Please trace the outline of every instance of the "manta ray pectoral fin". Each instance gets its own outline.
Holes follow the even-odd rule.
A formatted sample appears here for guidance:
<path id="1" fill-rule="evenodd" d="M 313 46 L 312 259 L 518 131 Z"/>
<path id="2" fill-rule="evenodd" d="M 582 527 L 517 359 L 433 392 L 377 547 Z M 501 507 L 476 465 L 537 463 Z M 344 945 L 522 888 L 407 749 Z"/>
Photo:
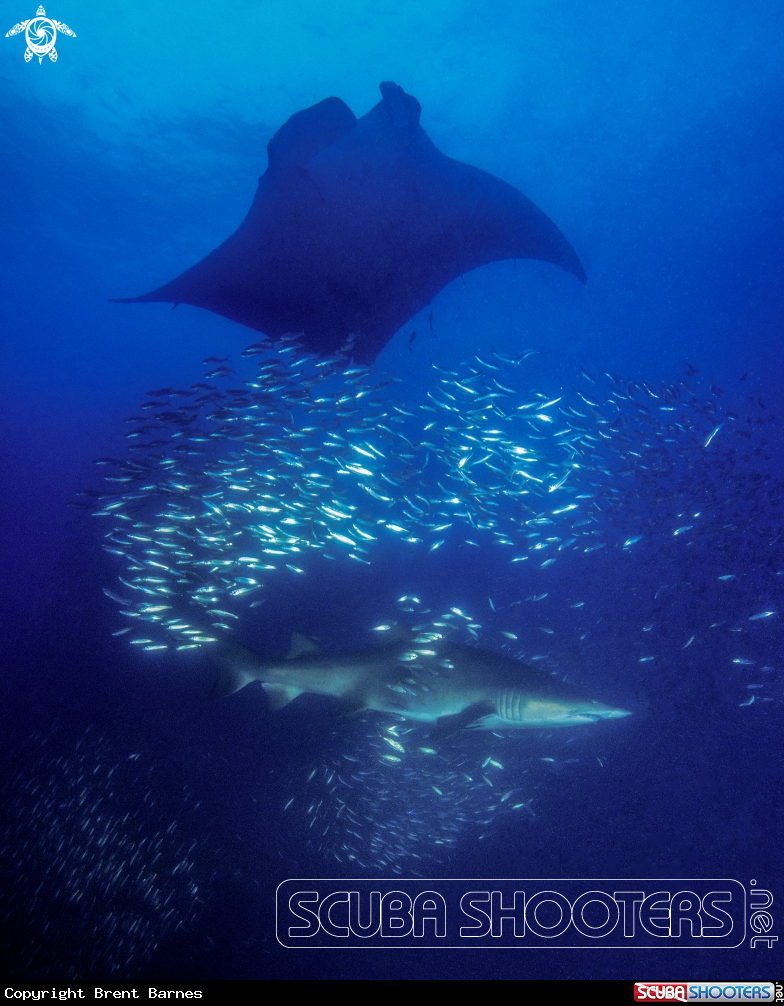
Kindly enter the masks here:
<path id="1" fill-rule="evenodd" d="M 295 632 L 291 635 L 290 648 L 285 659 L 291 660 L 308 653 L 318 653 L 322 652 L 320 647 L 314 641 L 299 633 Z"/>
<path id="2" fill-rule="evenodd" d="M 445 182 L 443 192 L 448 193 L 453 207 L 452 227 L 460 239 L 464 256 L 462 264 L 467 270 L 492 262 L 506 259 L 529 258 L 550 262 L 573 274 L 582 282 L 586 283 L 586 273 L 575 251 L 564 235 L 547 215 L 517 189 L 483 170 L 455 161 L 447 159 L 449 186 Z"/>
<path id="3" fill-rule="evenodd" d="M 465 708 L 460 713 L 439 717 L 430 732 L 430 739 L 435 740 L 443 740 L 468 727 L 478 718 L 492 710 L 492 705 L 488 702 L 480 701 Z"/>
<path id="4" fill-rule="evenodd" d="M 295 172 L 299 176 L 303 173 L 323 201 L 323 195 L 306 167 L 312 158 L 338 141 L 355 127 L 356 118 L 350 108 L 338 97 L 330 97 L 291 116 L 276 132 L 267 145 L 269 171 L 259 179 L 259 193 L 277 193 L 274 197 L 287 206 L 290 196 L 281 195 L 279 182 Z M 256 301 L 255 280 L 242 279 L 239 292 L 235 281 L 237 266 L 247 267 L 250 254 L 244 246 L 236 258 L 235 252 L 226 252 L 225 243 L 170 282 L 138 297 L 109 299 L 114 303 L 182 302 L 207 309 L 263 331 L 241 306 L 243 298 Z M 255 214 L 252 206 L 249 216 Z M 259 234 L 254 230 L 256 240 Z"/>
<path id="5" fill-rule="evenodd" d="M 267 696 L 268 706 L 271 711 L 276 711 L 282 708 L 302 694 L 302 690 L 298 688 L 275 683 L 266 682 L 262 685 Z"/>
<path id="6" fill-rule="evenodd" d="M 212 659 L 218 670 L 218 675 L 211 694 L 215 697 L 224 697 L 232 694 L 241 689 L 251 682 L 260 678 L 260 663 L 256 654 L 251 650 L 233 641 L 228 641 L 212 654 Z"/>

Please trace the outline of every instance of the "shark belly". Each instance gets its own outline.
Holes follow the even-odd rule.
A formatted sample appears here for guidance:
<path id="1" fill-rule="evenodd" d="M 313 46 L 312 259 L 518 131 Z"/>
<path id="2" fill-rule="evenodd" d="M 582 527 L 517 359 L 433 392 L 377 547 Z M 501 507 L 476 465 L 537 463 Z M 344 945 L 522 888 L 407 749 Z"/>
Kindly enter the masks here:
<path id="1" fill-rule="evenodd" d="M 399 668 L 395 667 L 391 676 L 385 681 L 376 681 L 365 697 L 366 707 L 376 711 L 392 713 L 417 722 L 433 724 L 446 717 L 456 717 L 475 707 L 477 716 L 483 711 L 489 711 L 490 707 L 483 690 L 461 684 L 458 688 L 447 678 L 431 677 L 426 683 L 420 679 L 400 680 Z M 479 709 L 479 703 L 488 708 Z"/>

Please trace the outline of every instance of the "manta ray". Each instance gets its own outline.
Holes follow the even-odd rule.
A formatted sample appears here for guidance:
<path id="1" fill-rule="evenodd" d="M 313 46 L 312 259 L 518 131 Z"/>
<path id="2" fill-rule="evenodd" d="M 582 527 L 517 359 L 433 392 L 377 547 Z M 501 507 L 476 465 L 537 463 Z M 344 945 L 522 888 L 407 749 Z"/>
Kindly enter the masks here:
<path id="1" fill-rule="evenodd" d="M 305 350 L 328 357 L 343 347 L 359 363 L 371 364 L 387 342 L 446 285 L 469 270 L 503 259 L 532 258 L 554 263 L 585 282 L 585 272 L 573 248 L 552 221 L 517 189 L 484 171 L 443 155 L 419 125 L 421 104 L 394 82 L 380 84 L 382 100 L 360 119 L 336 96 L 294 114 L 274 135 L 267 146 L 268 164 L 246 218 L 227 240 L 180 276 L 150 293 L 120 301 L 185 303 L 204 308 L 274 338 L 296 332 Z"/>

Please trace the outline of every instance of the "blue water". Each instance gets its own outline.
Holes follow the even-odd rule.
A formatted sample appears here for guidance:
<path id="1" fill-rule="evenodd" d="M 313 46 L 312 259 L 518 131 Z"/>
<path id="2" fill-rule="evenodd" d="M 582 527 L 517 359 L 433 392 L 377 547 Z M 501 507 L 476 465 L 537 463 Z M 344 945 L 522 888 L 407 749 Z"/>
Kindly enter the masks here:
<path id="1" fill-rule="evenodd" d="M 494 263 L 453 282 L 433 301 L 433 335 L 423 312 L 410 353 L 402 331 L 380 355 L 376 370 L 400 374 L 396 399 L 418 403 L 436 364 L 450 369 L 476 352 L 534 350 L 525 382 L 547 394 L 593 394 L 578 368 L 657 386 L 687 378 L 749 434 L 705 469 L 672 471 L 671 482 L 639 483 L 616 512 L 619 540 L 594 559 L 560 558 L 550 582 L 484 547 L 403 562 L 381 550 L 370 569 L 315 570 L 270 589 L 269 611 L 251 631 L 281 654 L 291 631 L 308 631 L 339 649 L 355 642 L 411 590 L 438 612 L 456 604 L 489 619 L 487 596 L 506 605 L 546 590 L 547 622 L 523 603 L 493 625 L 525 637 L 531 655 L 539 623 L 556 630 L 546 645 L 583 685 L 635 711 L 628 720 L 579 735 L 580 764 L 541 778 L 532 821 L 499 824 L 481 841 L 469 826 L 433 877 L 732 877 L 773 889 L 780 868 L 782 675 L 780 615 L 749 622 L 753 614 L 782 608 L 782 390 L 784 151 L 781 17 L 777 3 L 452 3 L 129 3 L 116 8 L 66 0 L 46 13 L 67 23 L 77 35 L 58 39 L 58 61 L 24 62 L 21 38 L 1 38 L 2 416 L 0 722 L 7 836 L 15 847 L 3 925 L 17 977 L 140 980 L 374 978 L 771 978 L 775 956 L 764 948 L 727 951 L 597 951 L 298 954 L 275 944 L 272 896 L 277 883 L 290 876 L 340 876 L 281 815 L 286 798 L 301 792 L 310 766 L 344 748 L 323 708 L 307 703 L 270 717 L 259 692 L 213 703 L 208 662 L 146 658 L 118 636 L 118 608 L 101 590 L 117 584 L 118 564 L 101 549 L 106 526 L 71 503 L 101 480 L 94 458 L 129 456 L 122 423 L 152 387 L 186 387 L 202 378 L 202 358 L 238 355 L 258 334 L 196 308 L 108 303 L 157 287 L 200 259 L 236 228 L 251 202 L 270 136 L 293 112 L 336 94 L 360 116 L 377 103 L 379 81 L 393 79 L 422 103 L 422 125 L 440 150 L 516 185 L 558 224 L 586 266 L 587 287 L 544 262 Z M 115 821 L 114 854 L 170 832 L 155 888 L 176 914 L 114 880 L 102 846 L 78 836 L 95 817 Z M 690 547 L 672 535 L 680 499 L 706 514 Z M 625 514 L 659 508 L 643 542 L 624 551 Z M 7 29 L 34 12 L 17 2 L 4 7 Z M 104 906 L 121 921 L 95 944 Z M 89 910 L 61 893 L 82 887 Z M 604 488 L 623 483 L 612 466 L 602 478 Z M 654 633 L 656 661 L 640 664 Z"/>

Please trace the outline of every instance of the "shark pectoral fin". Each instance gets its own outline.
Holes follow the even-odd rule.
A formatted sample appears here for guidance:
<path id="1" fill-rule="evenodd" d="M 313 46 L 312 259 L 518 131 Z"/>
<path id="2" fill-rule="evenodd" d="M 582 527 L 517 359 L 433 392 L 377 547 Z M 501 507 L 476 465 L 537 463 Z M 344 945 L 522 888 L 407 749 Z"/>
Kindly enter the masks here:
<path id="1" fill-rule="evenodd" d="M 359 698 L 345 697 L 330 697 L 329 704 L 329 709 L 331 715 L 345 719 L 356 717 L 367 709 L 365 702 Z"/>
<path id="2" fill-rule="evenodd" d="M 434 740 L 445 739 L 466 728 L 479 717 L 492 711 L 492 704 L 482 701 L 473 704 L 463 709 L 460 713 L 439 717 L 430 732 L 430 738 Z"/>
<path id="3" fill-rule="evenodd" d="M 251 650 L 233 641 L 227 641 L 227 643 L 212 653 L 212 659 L 219 672 L 211 694 L 215 697 L 223 697 L 233 694 L 260 677 L 260 661 L 256 654 Z"/>
<path id="4" fill-rule="evenodd" d="M 290 660 L 308 653 L 317 653 L 322 652 L 320 648 L 314 641 L 299 633 L 295 632 L 291 635 L 290 648 L 288 653 L 285 659 Z"/>
<path id="5" fill-rule="evenodd" d="M 302 690 L 298 688 L 275 683 L 264 682 L 263 685 L 267 698 L 270 711 L 277 711 L 285 706 L 302 693 Z"/>

